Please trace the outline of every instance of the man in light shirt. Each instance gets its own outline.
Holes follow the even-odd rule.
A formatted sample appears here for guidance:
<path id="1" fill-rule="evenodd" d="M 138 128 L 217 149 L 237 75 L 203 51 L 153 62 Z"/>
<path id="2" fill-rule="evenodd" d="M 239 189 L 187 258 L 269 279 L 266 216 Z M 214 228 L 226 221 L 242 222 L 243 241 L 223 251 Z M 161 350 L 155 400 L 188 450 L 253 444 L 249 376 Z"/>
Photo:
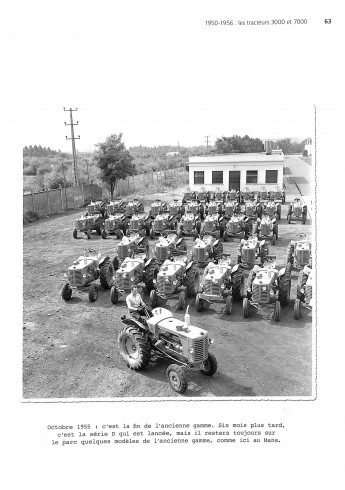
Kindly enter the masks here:
<path id="1" fill-rule="evenodd" d="M 126 301 L 128 309 L 130 315 L 139 320 L 140 320 L 142 315 L 144 314 L 144 310 L 143 310 L 146 306 L 146 305 L 143 301 L 136 285 L 132 285 L 131 289 L 131 293 L 126 297 Z"/>

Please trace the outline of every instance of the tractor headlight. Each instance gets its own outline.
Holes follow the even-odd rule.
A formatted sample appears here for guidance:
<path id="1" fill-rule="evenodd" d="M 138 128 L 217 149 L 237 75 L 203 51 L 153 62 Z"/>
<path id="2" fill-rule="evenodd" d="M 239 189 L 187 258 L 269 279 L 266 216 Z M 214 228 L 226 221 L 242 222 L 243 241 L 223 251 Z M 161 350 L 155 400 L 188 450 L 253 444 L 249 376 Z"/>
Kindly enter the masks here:
<path id="1" fill-rule="evenodd" d="M 169 283 L 169 279 L 167 276 L 165 279 L 165 283 Z"/>
<path id="2" fill-rule="evenodd" d="M 191 354 L 195 353 L 194 352 L 194 348 L 190 347 L 192 348 L 189 348 L 188 352 Z"/>
<path id="3" fill-rule="evenodd" d="M 153 284 L 156 284 L 157 282 L 157 280 L 155 279 L 153 279 Z"/>
<path id="4" fill-rule="evenodd" d="M 67 277 L 67 273 L 64 273 L 64 277 Z"/>
<path id="5" fill-rule="evenodd" d="M 127 276 L 127 274 L 125 272 L 123 275 L 123 278 L 126 278 Z"/>
<path id="6" fill-rule="evenodd" d="M 134 282 L 134 277 L 131 277 L 130 280 L 132 282 Z"/>
<path id="7" fill-rule="evenodd" d="M 207 251 L 205 255 L 208 256 L 209 256 L 209 253 Z"/>
<path id="8" fill-rule="evenodd" d="M 214 339 L 212 338 L 207 339 L 209 340 L 209 344 L 213 344 L 214 343 Z"/>
<path id="9" fill-rule="evenodd" d="M 220 288 L 223 289 L 225 289 L 225 285 L 223 284 L 221 284 Z"/>
<path id="10" fill-rule="evenodd" d="M 173 285 L 177 285 L 178 283 L 177 279 L 176 281 L 175 279 L 173 282 Z"/>
<path id="11" fill-rule="evenodd" d="M 300 292 L 303 294 L 305 291 L 305 289 L 303 288 L 301 288 Z"/>
<path id="12" fill-rule="evenodd" d="M 88 276 L 85 274 L 83 274 L 83 278 L 86 278 Z"/>

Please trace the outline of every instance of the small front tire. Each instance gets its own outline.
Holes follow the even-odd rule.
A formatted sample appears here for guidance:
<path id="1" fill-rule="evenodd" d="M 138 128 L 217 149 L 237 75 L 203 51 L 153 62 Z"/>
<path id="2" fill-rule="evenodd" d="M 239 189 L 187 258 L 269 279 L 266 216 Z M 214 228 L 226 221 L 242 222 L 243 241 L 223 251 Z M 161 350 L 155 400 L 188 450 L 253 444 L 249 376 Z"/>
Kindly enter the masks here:
<path id="1" fill-rule="evenodd" d="M 186 306 L 186 295 L 185 291 L 181 291 L 179 294 L 179 299 L 178 306 L 179 310 L 184 310 Z"/>
<path id="2" fill-rule="evenodd" d="M 98 290 L 96 284 L 92 283 L 90 286 L 88 294 L 89 300 L 91 302 L 95 302 L 97 300 L 98 296 Z"/>
<path id="3" fill-rule="evenodd" d="M 226 297 L 225 312 L 226 315 L 231 315 L 232 311 L 232 302 L 233 304 L 231 293 L 230 295 Z"/>
<path id="4" fill-rule="evenodd" d="M 207 359 L 203 362 L 202 367 L 200 370 L 202 374 L 209 376 L 211 376 L 216 373 L 218 367 L 216 357 L 211 353 L 209 353 Z"/>
<path id="5" fill-rule="evenodd" d="M 186 391 L 187 387 L 187 381 L 182 367 L 176 364 L 172 364 L 167 368 L 166 373 L 166 375 L 170 385 L 174 391 L 180 394 L 184 393 Z"/>
<path id="6" fill-rule="evenodd" d="M 118 290 L 116 287 L 117 286 L 112 286 L 111 289 L 110 293 L 110 297 L 111 301 L 114 305 L 118 303 L 119 299 L 119 295 Z"/>

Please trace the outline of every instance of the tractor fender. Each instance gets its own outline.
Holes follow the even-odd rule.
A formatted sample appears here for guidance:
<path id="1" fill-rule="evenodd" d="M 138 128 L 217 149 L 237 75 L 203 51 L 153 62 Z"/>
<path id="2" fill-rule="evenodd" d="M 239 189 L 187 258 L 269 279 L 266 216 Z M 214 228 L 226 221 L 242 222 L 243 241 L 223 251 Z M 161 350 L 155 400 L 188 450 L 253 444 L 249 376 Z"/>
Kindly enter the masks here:
<path id="1" fill-rule="evenodd" d="M 126 318 L 121 318 L 123 324 L 130 326 L 136 327 L 137 328 L 141 331 L 145 333 L 150 333 L 150 332 L 149 328 L 145 326 L 140 322 L 137 320 L 133 318 L 125 317 Z"/>
<path id="2" fill-rule="evenodd" d="M 194 262 L 193 260 L 189 262 L 186 267 L 186 271 L 189 269 Z"/>
<path id="3" fill-rule="evenodd" d="M 286 268 L 281 269 L 278 273 L 278 277 L 280 277 L 285 274 L 286 270 Z"/>
<path id="4" fill-rule="evenodd" d="M 156 260 L 156 259 L 151 257 L 151 258 L 148 259 L 146 263 L 145 261 L 144 267 L 146 268 L 151 262 L 154 262 L 155 264 Z"/>
<path id="5" fill-rule="evenodd" d="M 236 264 L 232 269 L 231 274 L 235 273 L 238 269 L 239 268 L 239 264 Z"/>
<path id="6" fill-rule="evenodd" d="M 179 238 L 176 243 L 176 246 L 180 244 L 182 242 L 182 238 Z"/>
<path id="7" fill-rule="evenodd" d="M 220 222 L 225 218 L 223 216 L 219 218 L 219 222 Z"/>
<path id="8" fill-rule="evenodd" d="M 216 246 L 218 244 L 219 240 L 218 238 L 214 243 L 213 246 Z"/>
<path id="9" fill-rule="evenodd" d="M 264 245 L 265 241 L 266 240 L 261 240 L 259 246 L 262 247 Z"/>
<path id="10" fill-rule="evenodd" d="M 99 265 L 100 265 L 106 260 L 110 260 L 110 257 L 108 256 L 106 256 L 99 261 Z"/>

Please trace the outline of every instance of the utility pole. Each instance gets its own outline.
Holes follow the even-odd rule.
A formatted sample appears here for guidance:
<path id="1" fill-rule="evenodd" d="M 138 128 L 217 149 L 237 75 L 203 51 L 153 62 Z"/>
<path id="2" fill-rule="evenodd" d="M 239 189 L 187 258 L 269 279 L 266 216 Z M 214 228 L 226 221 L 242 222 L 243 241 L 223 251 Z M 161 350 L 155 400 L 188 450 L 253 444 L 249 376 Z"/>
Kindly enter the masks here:
<path id="1" fill-rule="evenodd" d="M 74 109 L 71 108 L 66 110 L 64 106 L 64 111 L 69 111 L 70 113 L 70 124 L 64 123 L 66 127 L 67 126 L 71 126 L 71 138 L 68 138 L 66 135 L 66 140 L 70 139 L 72 140 L 73 163 L 74 175 L 74 186 L 78 186 L 78 178 L 77 161 L 75 143 L 75 139 L 80 139 L 80 136 L 76 137 L 74 135 L 74 130 L 73 126 L 79 124 L 79 122 L 73 123 L 73 119 L 72 112 L 79 110 L 77 109 L 78 108 Z"/>
<path id="2" fill-rule="evenodd" d="M 205 135 L 206 141 L 205 139 L 207 146 L 206 154 L 208 154 L 208 150 L 209 142 L 210 135 L 206 136 Z"/>
<path id="3" fill-rule="evenodd" d="M 66 187 L 66 183 L 64 167 L 63 160 L 61 162 L 63 175 L 64 185 L 65 202 L 65 206 L 66 210 L 66 212 L 68 207 L 67 200 Z"/>
<path id="4" fill-rule="evenodd" d="M 90 182 L 89 173 L 88 159 L 85 159 L 87 168 L 88 182 Z"/>

